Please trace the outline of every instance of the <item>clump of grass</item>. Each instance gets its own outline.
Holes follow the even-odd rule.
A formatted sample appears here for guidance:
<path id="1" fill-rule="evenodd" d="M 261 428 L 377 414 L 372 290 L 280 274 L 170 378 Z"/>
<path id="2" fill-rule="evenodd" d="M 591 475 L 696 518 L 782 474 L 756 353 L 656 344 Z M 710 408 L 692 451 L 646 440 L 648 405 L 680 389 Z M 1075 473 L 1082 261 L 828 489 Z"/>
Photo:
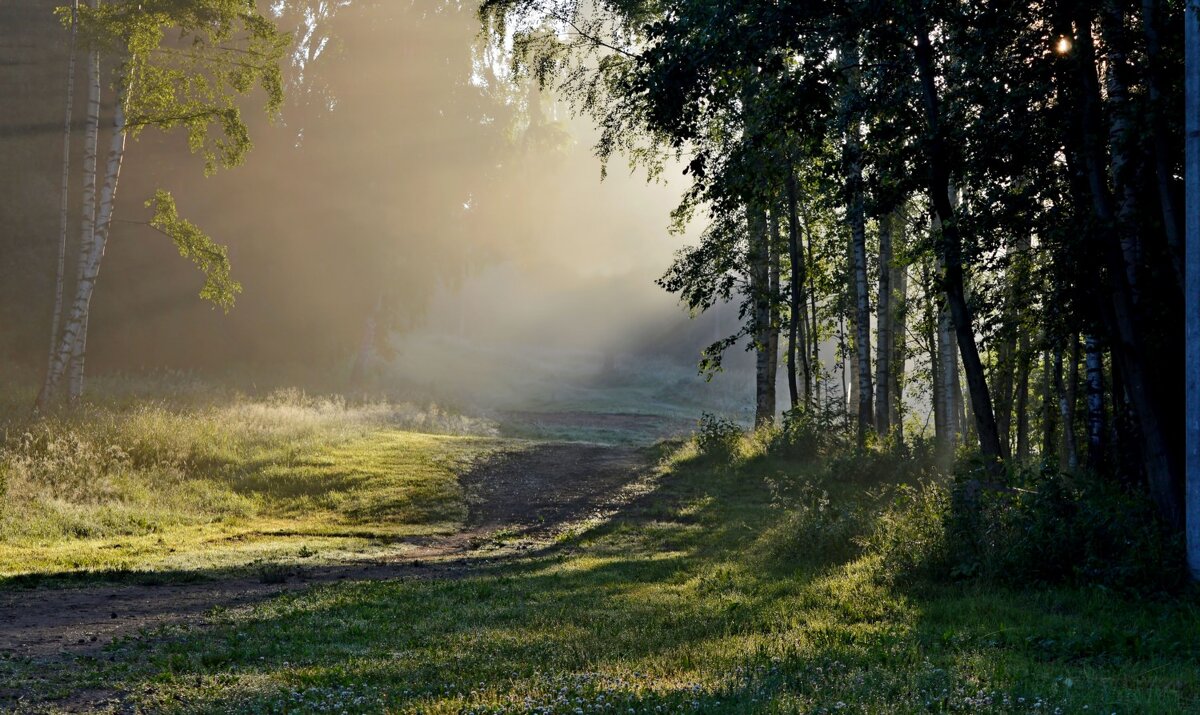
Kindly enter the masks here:
<path id="1" fill-rule="evenodd" d="M 776 564 L 792 567 L 803 564 L 828 564 L 845 563 L 861 554 L 864 536 L 872 529 L 884 491 L 868 492 L 853 495 L 833 493 L 819 482 L 781 475 L 765 478 L 773 493 L 773 505 L 783 515 L 761 534 L 755 545 L 755 553 Z"/>
<path id="2" fill-rule="evenodd" d="M 265 584 L 279 584 L 286 583 L 293 572 L 291 568 L 285 564 L 270 562 L 261 562 L 254 565 L 254 570 L 259 581 Z"/>

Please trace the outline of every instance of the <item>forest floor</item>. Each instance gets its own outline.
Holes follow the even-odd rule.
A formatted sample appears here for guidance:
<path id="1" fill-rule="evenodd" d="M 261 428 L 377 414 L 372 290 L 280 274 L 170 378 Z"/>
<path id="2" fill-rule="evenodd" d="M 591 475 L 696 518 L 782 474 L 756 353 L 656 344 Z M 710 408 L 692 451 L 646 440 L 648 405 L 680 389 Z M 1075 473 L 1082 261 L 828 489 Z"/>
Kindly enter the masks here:
<path id="1" fill-rule="evenodd" d="M 888 488 L 854 481 L 836 464 L 799 463 L 761 453 L 733 461 L 704 456 L 689 441 L 650 442 L 687 428 L 680 418 L 571 412 L 508 414 L 513 437 L 466 438 L 473 457 L 442 452 L 444 441 L 381 429 L 379 439 L 404 456 L 391 464 L 435 464 L 451 469 L 456 490 L 446 491 L 442 469 L 418 470 L 423 479 L 442 486 L 426 495 L 436 507 L 399 510 L 388 483 L 360 480 L 392 516 L 405 513 L 412 524 L 376 540 L 334 534 L 325 518 L 314 533 L 263 535 L 287 546 L 263 551 L 275 560 L 187 568 L 163 570 L 160 553 L 126 569 L 84 568 L 73 577 L 44 566 L 0 581 L 0 710 L 17 712 L 440 713 L 849 713 L 969 712 L 1000 713 L 1200 713 L 1200 604 L 1194 595 L 1139 599 L 1102 589 L 1036 588 L 1010 590 L 965 582 L 900 585 L 883 577 L 874 558 L 861 547 Z M 351 543 L 345 548 L 296 553 L 319 536 Z M 239 523 L 281 516 L 265 506 Z M 369 431 L 339 442 L 341 450 L 375 434 Z M 443 458 L 413 461 L 416 447 Z M 341 495 L 329 505 L 362 505 Z"/>

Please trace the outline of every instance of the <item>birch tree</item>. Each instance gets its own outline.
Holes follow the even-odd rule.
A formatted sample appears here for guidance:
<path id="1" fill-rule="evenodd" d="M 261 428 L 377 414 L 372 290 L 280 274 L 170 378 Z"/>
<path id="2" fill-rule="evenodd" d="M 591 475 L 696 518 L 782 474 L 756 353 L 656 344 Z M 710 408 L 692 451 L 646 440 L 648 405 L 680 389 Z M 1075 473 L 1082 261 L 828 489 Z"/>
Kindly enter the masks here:
<path id="1" fill-rule="evenodd" d="M 874 424 L 870 337 L 870 301 L 867 272 L 865 203 L 862 171 L 861 121 L 860 54 L 856 39 L 848 39 L 841 45 L 842 83 L 841 129 L 843 145 L 843 166 L 846 201 L 846 215 L 850 231 L 850 269 L 855 333 L 854 358 L 855 403 L 857 444 L 861 447 Z"/>
<path id="2" fill-rule="evenodd" d="M 60 196 L 59 234 L 57 252 L 55 289 L 50 332 L 49 355 L 53 355 L 58 339 L 62 318 L 64 293 L 66 289 L 65 280 L 66 258 L 70 216 L 69 192 L 71 175 L 71 144 L 74 113 L 75 77 L 78 31 L 78 0 L 74 0 L 70 10 L 70 34 L 65 89 L 65 115 L 63 133 L 63 148 Z M 52 357 L 48 362 L 45 380 L 42 385 L 38 400 L 39 406 L 47 390 L 53 364 Z"/>
<path id="3" fill-rule="evenodd" d="M 288 41 L 250 0 L 205 0 L 105 3 L 93 0 L 91 5 L 73 14 L 89 48 L 89 85 L 85 138 L 82 230 L 73 300 L 50 358 L 50 369 L 38 403 L 44 406 L 54 399 L 66 376 L 67 397 L 73 401 L 82 395 L 90 307 L 112 225 L 119 180 L 129 140 L 148 126 L 165 131 L 184 129 L 190 149 L 202 156 L 207 174 L 242 162 L 251 145 L 237 99 L 257 87 L 265 91 L 267 112 L 274 114 L 282 102 L 280 63 Z M 160 190 L 149 203 L 154 215 L 147 225 L 170 236 L 181 254 L 192 259 L 207 277 L 200 296 L 228 310 L 240 286 L 229 278 L 226 252 L 192 224 L 178 217 L 171 194 Z M 112 67 L 113 122 L 103 174 L 98 171 L 99 119 L 102 89 L 102 56 Z"/>

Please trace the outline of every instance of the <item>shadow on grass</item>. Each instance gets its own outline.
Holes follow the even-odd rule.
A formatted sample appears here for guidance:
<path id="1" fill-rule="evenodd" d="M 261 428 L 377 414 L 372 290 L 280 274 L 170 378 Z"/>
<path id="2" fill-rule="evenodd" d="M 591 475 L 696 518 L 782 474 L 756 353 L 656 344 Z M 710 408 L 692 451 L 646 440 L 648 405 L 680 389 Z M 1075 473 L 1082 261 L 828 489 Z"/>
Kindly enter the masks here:
<path id="1" fill-rule="evenodd" d="M 1195 603 L 1133 603 L 1112 594 L 1049 589 L 1015 592 L 956 585 L 900 590 L 881 581 L 852 538 L 870 526 L 871 503 L 851 500 L 855 487 L 830 482 L 818 467 L 765 459 L 726 469 L 713 459 L 697 458 L 671 464 L 652 489 L 624 506 L 615 516 L 530 555 L 479 565 L 452 578 L 410 578 L 323 586 L 265 601 L 195 635 L 169 630 L 117 646 L 122 687 L 148 709 L 235 712 L 606 712 L 941 712 L 1110 712 L 1185 712 L 1200 700 L 1194 636 L 1200 621 Z"/>

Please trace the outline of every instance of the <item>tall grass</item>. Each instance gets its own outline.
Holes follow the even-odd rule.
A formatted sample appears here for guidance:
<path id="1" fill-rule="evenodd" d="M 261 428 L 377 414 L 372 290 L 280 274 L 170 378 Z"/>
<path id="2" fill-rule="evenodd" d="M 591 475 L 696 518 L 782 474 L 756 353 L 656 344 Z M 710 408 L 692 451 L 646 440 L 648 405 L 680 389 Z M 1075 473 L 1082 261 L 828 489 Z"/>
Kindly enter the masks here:
<path id="1" fill-rule="evenodd" d="M 266 497 L 261 490 L 239 489 L 267 469 L 286 470 L 322 452 L 387 428 L 456 435 L 492 435 L 497 430 L 489 422 L 443 411 L 434 404 L 428 407 L 380 402 L 352 404 L 339 397 L 316 397 L 288 388 L 259 399 L 236 397 L 227 403 L 196 406 L 196 396 L 180 404 L 165 400 L 88 404 L 9 428 L 0 450 L 0 541 L 54 540 L 64 538 L 153 533 L 169 526 L 245 518 L 262 511 Z"/>

